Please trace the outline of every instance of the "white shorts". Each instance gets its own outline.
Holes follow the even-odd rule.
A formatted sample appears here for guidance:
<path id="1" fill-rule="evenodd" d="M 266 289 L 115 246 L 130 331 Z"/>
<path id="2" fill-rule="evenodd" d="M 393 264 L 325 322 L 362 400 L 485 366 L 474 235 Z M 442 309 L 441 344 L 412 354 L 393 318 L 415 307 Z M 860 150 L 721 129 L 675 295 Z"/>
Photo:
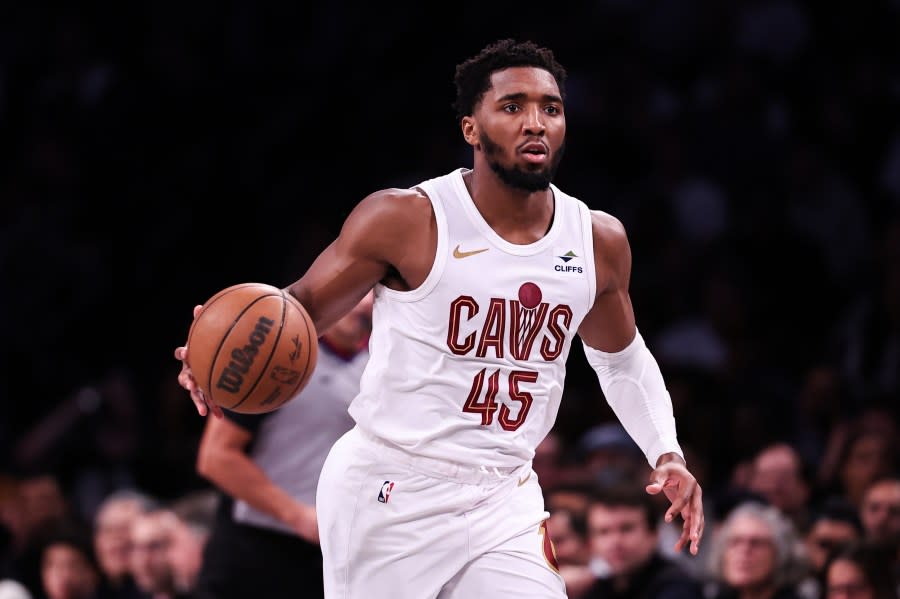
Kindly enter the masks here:
<path id="1" fill-rule="evenodd" d="M 564 583 L 557 570 L 545 523 L 547 516 L 540 487 L 529 463 L 519 468 L 500 470 L 475 468 L 408 454 L 368 436 L 357 427 L 345 434 L 331 449 L 320 476 L 316 501 L 323 559 L 325 599 L 470 599 L 474 597 L 503 597 L 553 599 L 566 598 Z"/>

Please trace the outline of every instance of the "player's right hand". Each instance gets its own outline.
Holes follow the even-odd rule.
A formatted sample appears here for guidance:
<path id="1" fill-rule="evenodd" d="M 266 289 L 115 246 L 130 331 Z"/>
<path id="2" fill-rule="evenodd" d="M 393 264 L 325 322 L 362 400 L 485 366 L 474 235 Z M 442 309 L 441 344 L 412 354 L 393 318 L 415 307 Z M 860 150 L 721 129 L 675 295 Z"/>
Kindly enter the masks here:
<path id="1" fill-rule="evenodd" d="M 175 358 L 182 362 L 182 367 L 178 377 L 179 384 L 189 392 L 190 396 L 196 407 L 198 412 L 201 416 L 205 416 L 211 412 L 215 416 L 219 418 L 224 416 L 221 408 L 216 404 L 207 400 L 201 389 L 197 385 L 187 361 L 187 346 L 180 346 L 175 349 Z M 202 310 L 202 305 L 197 305 L 194 309 L 194 318 L 196 318 Z"/>

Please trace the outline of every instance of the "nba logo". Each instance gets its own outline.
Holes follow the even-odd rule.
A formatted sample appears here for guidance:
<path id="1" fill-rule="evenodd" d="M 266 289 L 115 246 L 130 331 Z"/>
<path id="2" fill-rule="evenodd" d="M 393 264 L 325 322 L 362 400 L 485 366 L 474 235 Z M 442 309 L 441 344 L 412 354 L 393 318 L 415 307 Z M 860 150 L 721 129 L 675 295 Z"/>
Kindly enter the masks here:
<path id="1" fill-rule="evenodd" d="M 389 499 L 392 490 L 394 486 L 394 482 L 390 481 L 385 481 L 382 486 L 378 496 L 378 501 L 382 503 L 387 503 Z"/>

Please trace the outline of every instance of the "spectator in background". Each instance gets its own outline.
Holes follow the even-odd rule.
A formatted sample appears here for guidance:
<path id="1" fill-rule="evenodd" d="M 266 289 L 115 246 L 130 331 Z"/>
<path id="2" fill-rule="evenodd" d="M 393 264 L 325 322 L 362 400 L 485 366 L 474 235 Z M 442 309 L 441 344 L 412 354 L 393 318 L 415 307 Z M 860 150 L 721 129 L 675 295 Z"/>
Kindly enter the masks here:
<path id="1" fill-rule="evenodd" d="M 580 438 L 578 448 L 587 478 L 590 482 L 602 484 L 612 483 L 620 479 L 636 479 L 643 476 L 647 470 L 647 465 L 641 450 L 619 422 L 608 422 L 591 427 Z"/>
<path id="2" fill-rule="evenodd" d="M 131 554 L 132 550 L 131 529 L 132 522 L 140 515 L 155 507 L 155 501 L 147 495 L 133 490 L 123 490 L 113 493 L 101 502 L 94 519 L 93 541 L 101 575 L 107 588 L 107 595 L 112 599 L 136 599 L 142 596 L 138 590 L 131 575 Z"/>
<path id="3" fill-rule="evenodd" d="M 138 402 L 129 373 L 119 369 L 110 369 L 92 385 L 85 385 L 42 413 L 39 419 L 21 434 L 13 449 L 13 459 L 23 470 L 40 469 L 52 472 L 65 483 L 71 510 L 87 521 L 92 517 L 103 497 L 120 488 L 132 486 L 134 482 L 134 469 L 140 439 Z"/>
<path id="4" fill-rule="evenodd" d="M 863 543 L 855 543 L 839 551 L 826 566 L 824 599 L 896 599 L 898 595 L 898 582 L 895 572 L 892 568 L 893 556 L 892 551 L 886 551 L 884 547 Z"/>
<path id="5" fill-rule="evenodd" d="M 765 498 L 768 503 L 774 506 L 791 519 L 796 531 L 805 531 L 808 523 L 808 502 L 810 498 L 810 487 L 800 455 L 790 444 L 779 442 L 763 448 L 754 458 L 750 475 L 749 489 Z"/>
<path id="6" fill-rule="evenodd" d="M 556 551 L 556 556 L 560 565 L 587 565 L 588 559 L 587 527 L 584 515 L 565 509 L 554 510 L 548 519 L 547 526 Z"/>
<path id="7" fill-rule="evenodd" d="M 176 589 L 181 593 L 190 594 L 194 592 L 202 564 L 204 551 L 213 525 L 218 497 L 214 491 L 199 491 L 190 494 L 174 502 L 170 507 L 177 516 L 179 521 L 174 533 L 172 543 L 169 548 L 169 560 L 173 569 Z"/>
<path id="8" fill-rule="evenodd" d="M 896 469 L 896 431 L 893 423 L 885 414 L 870 411 L 869 414 L 877 415 L 878 420 L 862 415 L 847 428 L 834 430 L 832 454 L 837 456 L 832 468 L 824 473 L 825 481 L 822 491 L 831 494 L 843 494 L 853 505 L 860 506 L 865 490 L 874 481 L 890 474 Z"/>
<path id="9" fill-rule="evenodd" d="M 187 598 L 189 595 L 179 593 L 176 588 L 175 573 L 170 560 L 170 551 L 180 520 L 171 510 L 159 508 L 138 515 L 134 520 L 131 527 L 132 550 L 131 555 L 131 572 L 138 589 L 154 599 L 172 599 Z"/>
<path id="10" fill-rule="evenodd" d="M 532 463 L 532 467 L 540 482 L 545 492 L 553 489 L 564 482 L 565 471 L 562 461 L 564 450 L 564 441 L 557 432 L 551 430 L 543 440 L 537 445 Z"/>
<path id="11" fill-rule="evenodd" d="M 35 532 L 40 531 L 68 517 L 71 513 L 70 505 L 56 476 L 51 472 L 43 472 L 38 474 L 26 476 L 21 479 L 19 486 L 19 492 L 23 513 L 26 518 L 26 529 Z"/>
<path id="12" fill-rule="evenodd" d="M 565 582 L 568 599 L 579 599 L 594 582 L 594 577 L 589 567 L 590 556 L 587 531 L 586 512 L 575 507 L 562 507 L 554 509 L 547 506 L 551 513 L 547 523 L 547 532 L 550 536 L 555 551 L 560 573 Z"/>
<path id="13" fill-rule="evenodd" d="M 832 497 L 823 502 L 822 506 L 812 515 L 809 530 L 804 539 L 804 543 L 810 570 L 808 575 L 798 586 L 799 594 L 806 599 L 818 599 L 824 595 L 820 582 L 825 573 L 825 565 L 833 555 L 844 547 L 862 539 L 863 529 L 856 508 L 842 497 Z"/>
<path id="14" fill-rule="evenodd" d="M 177 516 L 177 521 L 172 533 L 171 541 L 168 547 L 167 560 L 172 570 L 174 587 L 177 594 L 191 597 L 195 588 L 199 572 L 201 568 L 204 549 L 209 536 L 209 528 L 188 522 Z"/>
<path id="15" fill-rule="evenodd" d="M 866 539 L 873 542 L 882 542 L 900 545 L 900 478 L 893 476 L 876 479 L 864 492 L 859 511 Z"/>
<path id="16" fill-rule="evenodd" d="M 11 518 L 19 535 L 16 544 L 17 549 L 10 567 L 10 577 L 21 583 L 32 592 L 41 588 L 41 555 L 45 536 L 54 530 L 59 523 L 70 518 L 72 511 L 57 479 L 52 473 L 40 472 L 22 477 L 18 482 L 10 507 L 12 511 Z"/>
<path id="17" fill-rule="evenodd" d="M 47 599 L 104 599 L 107 597 L 101 593 L 101 580 L 99 567 L 94 555 L 89 531 L 81 529 L 78 525 L 67 523 L 50 533 L 43 545 L 41 553 L 41 574 L 42 588 Z"/>
<path id="18" fill-rule="evenodd" d="M 577 468 L 571 468 L 566 478 L 571 481 L 544 490 L 545 508 L 550 514 L 547 524 L 547 530 L 555 548 L 561 576 L 564 578 L 568 599 L 579 599 L 594 582 L 594 575 L 590 567 L 590 553 L 587 529 L 587 514 L 593 486 L 585 482 L 576 482 L 583 477 L 577 474 Z"/>
<path id="19" fill-rule="evenodd" d="M 795 423 L 791 435 L 792 446 L 796 448 L 804 464 L 822 464 L 829 437 L 835 425 L 842 421 L 842 407 L 847 401 L 849 394 L 846 383 L 835 367 L 823 363 L 812 367 L 805 373 L 803 383 L 797 398 Z"/>
<path id="20" fill-rule="evenodd" d="M 359 381 L 368 359 L 367 342 L 370 333 L 373 295 L 370 291 L 349 313 L 320 335 L 318 361 L 312 376 L 300 395 L 274 412 L 261 415 L 246 415 L 225 411 L 225 418 L 208 418 L 197 458 L 197 470 L 227 495 L 222 499 L 198 581 L 197 596 L 201 599 L 244 598 L 255 594 L 270 599 L 323 595 L 322 560 L 316 519 L 315 496 L 320 470 L 333 443 L 354 425 L 346 409 L 359 391 Z"/>
<path id="21" fill-rule="evenodd" d="M 14 476 L 6 474 L 0 474 L 0 579 L 4 578 L 10 574 L 14 563 L 26 540 L 25 524 L 21 499 L 18 488 L 18 481 Z"/>
<path id="22" fill-rule="evenodd" d="M 589 599 L 633 598 L 638 599 L 702 599 L 701 586 L 676 564 L 662 557 L 658 550 L 659 544 L 657 526 L 660 519 L 660 506 L 655 497 L 650 497 L 638 483 L 628 480 L 609 486 L 600 486 L 592 496 L 588 514 L 588 527 L 593 568 L 599 578 L 583 597 Z"/>
<path id="23" fill-rule="evenodd" d="M 588 483 L 573 483 L 562 485 L 545 492 L 545 507 L 551 514 L 558 510 L 563 510 L 570 511 L 586 521 L 588 508 L 590 503 L 590 497 L 594 487 Z"/>
<path id="24" fill-rule="evenodd" d="M 713 584 L 708 596 L 717 599 L 796 599 L 798 595 L 795 586 L 806 572 L 805 565 L 799 555 L 799 543 L 791 521 L 775 507 L 747 501 L 739 505 L 730 513 L 716 533 L 711 558 L 710 574 Z"/>

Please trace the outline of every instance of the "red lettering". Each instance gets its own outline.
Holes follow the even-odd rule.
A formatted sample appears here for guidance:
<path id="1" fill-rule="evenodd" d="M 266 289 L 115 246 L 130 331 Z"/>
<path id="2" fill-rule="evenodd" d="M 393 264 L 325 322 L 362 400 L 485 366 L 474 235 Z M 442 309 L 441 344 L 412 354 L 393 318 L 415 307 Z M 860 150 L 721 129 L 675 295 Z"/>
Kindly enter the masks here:
<path id="1" fill-rule="evenodd" d="M 545 361 L 552 361 L 559 357 L 563 350 L 564 341 L 573 317 L 573 313 L 569 306 L 562 304 L 555 307 L 550 313 L 548 320 L 548 331 L 549 335 L 545 335 L 541 345 L 541 355 Z M 562 317 L 562 326 L 559 321 Z"/>
<path id="2" fill-rule="evenodd" d="M 470 296 L 460 296 L 451 303 L 449 321 L 447 344 L 449 349 L 456 355 L 465 355 L 474 348 L 476 336 L 474 332 L 469 335 L 460 343 L 458 339 L 462 315 L 462 310 L 465 308 L 469 311 L 466 320 L 470 320 L 479 312 L 479 307 L 476 301 Z"/>
<path id="3" fill-rule="evenodd" d="M 522 307 L 518 300 L 510 300 L 512 314 L 510 325 L 510 338 L 509 342 L 510 352 L 516 360 L 528 360 L 538 332 L 543 325 L 547 313 L 548 303 L 542 303 L 536 308 L 530 310 Z"/>
<path id="4" fill-rule="evenodd" d="M 507 405 L 501 405 L 498 417 L 498 421 L 503 429 L 509 431 L 514 431 L 520 427 L 524 422 L 527 416 L 533 401 L 533 396 L 526 391 L 519 390 L 518 386 L 520 382 L 533 383 L 538 380 L 538 372 L 534 371 L 512 371 L 509 376 L 508 383 L 509 396 L 513 400 L 520 402 L 521 405 L 516 418 L 510 418 L 511 412 Z"/>
<path id="5" fill-rule="evenodd" d="M 498 407 L 495 401 L 499 390 L 499 370 L 494 371 L 490 376 L 488 380 L 488 387 L 484 401 L 480 400 L 486 369 L 481 369 L 474 378 L 472 387 L 463 408 L 463 412 L 481 414 L 481 425 L 485 426 L 490 425 L 493 419 L 493 415 Z"/>
<path id="6" fill-rule="evenodd" d="M 489 307 L 481 334 L 476 355 L 479 357 L 485 357 L 487 352 L 488 347 L 493 347 L 497 358 L 503 358 L 503 337 L 505 330 L 506 313 L 505 308 L 505 300 L 497 298 L 491 298 Z"/>

